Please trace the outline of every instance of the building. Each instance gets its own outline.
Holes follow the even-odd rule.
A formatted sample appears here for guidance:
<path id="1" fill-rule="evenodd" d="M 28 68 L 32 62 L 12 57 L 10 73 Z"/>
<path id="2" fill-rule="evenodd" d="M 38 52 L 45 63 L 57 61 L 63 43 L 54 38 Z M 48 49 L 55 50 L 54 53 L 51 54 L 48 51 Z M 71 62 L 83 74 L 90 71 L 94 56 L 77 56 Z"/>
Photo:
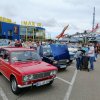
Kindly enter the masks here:
<path id="1" fill-rule="evenodd" d="M 15 39 L 19 40 L 20 39 L 19 30 L 19 25 L 11 23 L 1 22 L 0 23 L 0 39 L 6 39 L 15 40 Z"/>
<path id="2" fill-rule="evenodd" d="M 16 40 L 14 39 L 21 40 L 19 39 L 27 41 L 29 40 L 36 41 L 44 41 L 45 39 L 45 29 L 41 27 L 31 26 L 27 26 L 19 25 L 11 23 L 4 22 L 0 22 L 0 39 L 5 39 Z"/>
<path id="3" fill-rule="evenodd" d="M 26 40 L 39 41 L 44 41 L 45 39 L 45 29 L 41 27 L 29 26 L 22 26 L 21 24 L 20 29 L 20 38 L 23 40 L 28 41 Z"/>

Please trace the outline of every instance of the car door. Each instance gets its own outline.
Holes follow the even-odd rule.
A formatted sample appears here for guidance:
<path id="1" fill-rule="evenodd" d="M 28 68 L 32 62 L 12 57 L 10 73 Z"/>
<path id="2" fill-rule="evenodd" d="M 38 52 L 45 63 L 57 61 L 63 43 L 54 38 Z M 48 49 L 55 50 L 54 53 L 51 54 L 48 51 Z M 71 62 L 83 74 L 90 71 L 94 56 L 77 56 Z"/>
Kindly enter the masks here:
<path id="1" fill-rule="evenodd" d="M 3 65 L 4 62 L 4 58 L 3 60 L 4 56 L 4 50 L 2 49 L 0 49 L 0 72 L 3 74 L 5 74 L 4 67 L 4 63 Z"/>
<path id="2" fill-rule="evenodd" d="M 10 61 L 9 63 L 10 59 L 9 52 L 5 50 L 4 52 L 3 65 L 3 70 L 6 77 L 7 78 L 9 78 L 9 75 L 11 71 L 10 65 Z"/>
<path id="3" fill-rule="evenodd" d="M 2 68 L 0 68 L 3 75 L 7 78 L 8 78 L 10 68 L 9 67 L 9 55 L 6 50 L 4 50 L 2 49 L 0 53 L 1 53 L 0 63 L 0 67 Z"/>

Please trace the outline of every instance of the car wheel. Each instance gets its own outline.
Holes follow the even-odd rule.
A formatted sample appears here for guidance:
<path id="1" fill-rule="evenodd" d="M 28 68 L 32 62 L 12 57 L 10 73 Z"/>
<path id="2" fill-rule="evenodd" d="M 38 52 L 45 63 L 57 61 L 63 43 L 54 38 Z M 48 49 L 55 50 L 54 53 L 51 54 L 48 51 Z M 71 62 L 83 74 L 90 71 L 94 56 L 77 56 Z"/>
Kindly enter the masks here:
<path id="1" fill-rule="evenodd" d="M 72 61 L 74 60 L 70 60 L 70 63 L 74 62 Z"/>
<path id="2" fill-rule="evenodd" d="M 67 66 L 66 68 L 63 68 L 63 70 L 66 70 Z"/>
<path id="3" fill-rule="evenodd" d="M 18 94 L 22 91 L 21 90 L 18 86 L 16 79 L 13 77 L 12 79 L 11 77 L 10 86 L 11 84 L 11 89 L 14 94 Z"/>
<path id="4" fill-rule="evenodd" d="M 90 71 L 88 67 L 88 73 Z"/>

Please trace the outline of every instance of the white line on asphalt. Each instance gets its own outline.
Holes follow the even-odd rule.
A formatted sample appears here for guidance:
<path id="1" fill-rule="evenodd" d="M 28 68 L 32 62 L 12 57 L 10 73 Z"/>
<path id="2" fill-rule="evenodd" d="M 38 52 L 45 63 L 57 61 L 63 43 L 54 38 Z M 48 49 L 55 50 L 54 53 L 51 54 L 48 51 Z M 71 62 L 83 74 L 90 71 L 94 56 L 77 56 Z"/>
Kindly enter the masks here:
<path id="1" fill-rule="evenodd" d="M 59 77 L 55 77 L 58 79 L 70 85 L 71 85 L 71 82 L 65 80 Z"/>
<path id="2" fill-rule="evenodd" d="M 3 100 L 8 100 L 8 99 L 5 94 L 2 88 L 0 86 L 0 94 Z"/>
<path id="3" fill-rule="evenodd" d="M 72 89 L 76 78 L 77 72 L 77 70 L 75 70 L 74 75 L 72 79 L 71 84 L 68 89 L 68 91 L 67 91 L 65 96 L 64 99 L 65 100 L 69 100 L 69 98 L 71 94 Z"/>

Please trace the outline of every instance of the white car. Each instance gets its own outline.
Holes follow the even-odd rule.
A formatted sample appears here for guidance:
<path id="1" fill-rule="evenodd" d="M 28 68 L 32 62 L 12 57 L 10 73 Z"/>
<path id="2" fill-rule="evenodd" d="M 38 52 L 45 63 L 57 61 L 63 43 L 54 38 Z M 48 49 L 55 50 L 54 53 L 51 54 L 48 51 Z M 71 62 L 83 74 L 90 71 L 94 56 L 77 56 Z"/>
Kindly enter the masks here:
<path id="1" fill-rule="evenodd" d="M 0 47 L 4 47 L 8 46 L 8 44 L 9 40 L 7 39 L 0 39 Z"/>
<path id="2" fill-rule="evenodd" d="M 69 52 L 76 53 L 78 49 L 76 46 L 68 46 L 68 48 Z"/>

